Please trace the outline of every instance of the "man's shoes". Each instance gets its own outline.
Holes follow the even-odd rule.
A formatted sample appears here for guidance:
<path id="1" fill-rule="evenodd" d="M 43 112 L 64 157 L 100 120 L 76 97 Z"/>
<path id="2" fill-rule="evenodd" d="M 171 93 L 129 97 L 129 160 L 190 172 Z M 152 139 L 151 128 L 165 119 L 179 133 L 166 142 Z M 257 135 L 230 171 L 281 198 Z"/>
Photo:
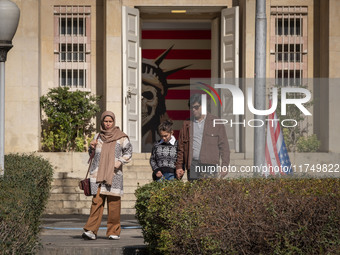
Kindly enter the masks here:
<path id="1" fill-rule="evenodd" d="M 91 231 L 86 231 L 82 234 L 82 238 L 88 240 L 96 240 L 96 235 Z"/>
<path id="2" fill-rule="evenodd" d="M 116 235 L 110 235 L 109 238 L 111 240 L 119 240 L 120 238 L 120 236 Z"/>

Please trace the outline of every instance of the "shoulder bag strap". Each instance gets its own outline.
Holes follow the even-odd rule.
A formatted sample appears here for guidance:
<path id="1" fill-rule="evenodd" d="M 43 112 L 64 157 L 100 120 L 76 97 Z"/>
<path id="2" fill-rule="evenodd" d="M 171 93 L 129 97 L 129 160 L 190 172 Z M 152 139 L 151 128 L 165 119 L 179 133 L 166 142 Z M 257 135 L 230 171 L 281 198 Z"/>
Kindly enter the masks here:
<path id="1" fill-rule="evenodd" d="M 90 157 L 88 161 L 89 165 L 87 173 L 85 179 L 87 179 L 90 169 L 90 168 L 92 164 L 93 159 L 95 155 L 95 152 L 96 146 L 91 153 Z M 97 143 L 98 142 L 99 134 L 98 135 L 96 139 Z"/>

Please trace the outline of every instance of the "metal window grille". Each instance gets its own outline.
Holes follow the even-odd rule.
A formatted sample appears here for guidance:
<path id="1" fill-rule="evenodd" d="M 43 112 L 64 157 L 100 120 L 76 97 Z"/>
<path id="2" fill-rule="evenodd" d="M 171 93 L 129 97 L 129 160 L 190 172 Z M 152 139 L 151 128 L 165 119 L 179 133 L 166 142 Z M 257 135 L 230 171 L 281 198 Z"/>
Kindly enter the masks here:
<path id="1" fill-rule="evenodd" d="M 303 78 L 307 78 L 307 7 L 303 6 L 271 6 L 271 27 L 270 50 L 270 71 L 273 77 L 274 75 L 276 85 L 285 86 L 299 86 L 303 85 Z"/>
<path id="2" fill-rule="evenodd" d="M 90 16 L 91 12 L 91 6 L 73 6 L 54 6 L 54 17 L 55 27 L 54 31 L 55 43 L 55 69 L 56 83 L 60 86 L 67 86 L 73 89 L 90 89 L 90 64 L 91 34 Z"/>
<path id="3" fill-rule="evenodd" d="M 280 86 L 308 86 L 308 61 L 308 32 L 307 34 L 308 8 L 305 6 L 271 6 L 270 11 L 270 61 L 270 77 L 274 79 L 275 85 Z M 306 131 L 308 134 L 311 121 L 307 118 L 298 122 L 299 128 Z M 301 97 L 297 92 L 292 95 L 288 97 Z"/>

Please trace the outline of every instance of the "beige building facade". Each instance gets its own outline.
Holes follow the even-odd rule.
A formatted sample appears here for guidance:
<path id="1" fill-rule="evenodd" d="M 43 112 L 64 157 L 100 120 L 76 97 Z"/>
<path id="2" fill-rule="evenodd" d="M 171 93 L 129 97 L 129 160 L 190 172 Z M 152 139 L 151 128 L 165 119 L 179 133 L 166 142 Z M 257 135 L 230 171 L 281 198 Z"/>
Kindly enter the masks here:
<path id="1" fill-rule="evenodd" d="M 88 214 L 92 199 L 84 196 L 77 186 L 78 180 L 86 175 L 88 153 L 41 153 L 41 112 L 39 99 L 52 88 L 63 86 L 90 92 L 101 96 L 100 106 L 102 111 L 111 110 L 116 114 L 117 124 L 128 134 L 133 143 L 134 153 L 132 162 L 124 168 L 124 195 L 122 199 L 122 214 L 134 214 L 135 192 L 137 187 L 152 181 L 149 160 L 150 153 L 148 145 L 156 139 L 152 130 L 164 116 L 174 119 L 174 128 L 176 133 L 189 112 L 186 108 L 190 87 L 190 79 L 199 76 L 209 77 L 242 78 L 241 88 L 245 95 L 248 87 L 254 88 L 255 28 L 256 0 L 169 0 L 165 1 L 145 0 L 12 0 L 20 7 L 21 14 L 18 29 L 13 41 L 14 46 L 8 54 L 6 63 L 5 110 L 5 153 L 25 153 L 36 152 L 51 162 L 55 168 L 50 200 L 45 213 L 58 214 L 72 213 Z M 339 164 L 340 146 L 340 136 L 337 131 L 340 124 L 339 108 L 340 102 L 337 98 L 340 94 L 339 72 L 340 60 L 340 0 L 266 0 L 267 32 L 266 73 L 268 78 L 281 85 L 306 85 L 312 93 L 313 106 L 311 110 L 313 116 L 308 116 L 309 134 L 316 134 L 321 142 L 320 153 L 290 153 L 290 160 L 294 165 L 313 164 Z M 254 146 L 254 128 L 248 126 L 237 129 L 227 129 L 231 151 L 231 165 L 239 167 L 253 165 Z M 254 119 L 254 115 L 246 110 L 244 120 Z M 163 109 L 154 108 L 162 99 L 164 105 Z M 160 75 L 164 75 L 168 80 L 160 82 Z M 326 79 L 316 82 L 312 79 L 321 77 Z M 241 177 L 232 172 L 229 177 Z M 250 173 L 242 176 L 252 177 Z"/>
<path id="2" fill-rule="evenodd" d="M 175 24 L 174 26 L 189 23 L 197 29 L 196 24 L 210 23 L 210 69 L 211 77 L 223 76 L 223 59 L 230 53 L 233 60 L 231 73 L 226 71 L 226 77 L 247 78 L 254 78 L 255 30 L 255 0 L 214 0 L 210 1 L 186 0 L 153 1 L 149 0 L 76 0 L 72 1 L 54 0 L 39 1 L 35 0 L 12 0 L 20 7 L 21 15 L 18 29 L 13 41 L 14 48 L 9 52 L 6 64 L 6 94 L 5 153 L 18 152 L 31 152 L 40 150 L 42 113 L 38 99 L 51 88 L 65 86 L 90 92 L 102 96 L 100 104 L 102 110 L 112 110 L 116 115 L 118 125 L 132 137 L 136 152 L 143 152 L 141 105 L 141 66 L 143 46 L 141 33 L 145 27 Z M 340 24 L 340 2 L 336 0 L 267 0 L 267 76 L 274 79 L 291 78 L 298 80 L 321 77 L 328 78 L 339 78 L 340 33 L 337 28 Z M 321 151 L 340 153 L 340 136 L 337 131 L 340 124 L 340 117 L 336 115 L 339 102 L 336 98 L 340 93 L 340 88 L 334 80 L 321 85 L 308 85 L 313 95 L 313 116 L 308 121 L 313 125 L 309 132 L 317 134 L 321 142 Z M 224 9 L 237 9 L 237 15 L 233 17 L 235 37 L 232 46 L 232 52 L 222 56 L 220 39 L 223 33 L 221 29 L 222 14 Z M 239 145 L 234 147 L 234 151 L 244 153 L 244 157 L 249 159 L 253 157 L 254 129 L 247 127 L 238 131 L 237 138 Z M 252 82 L 244 82 L 242 89 L 253 86 Z M 171 13 L 171 10 L 186 10 L 186 13 Z M 254 117 L 248 112 L 245 116 L 246 120 Z M 135 33 L 136 38 L 131 39 L 129 32 Z M 227 28 L 230 18 L 225 22 Z M 131 115 L 134 119 L 130 122 Z"/>

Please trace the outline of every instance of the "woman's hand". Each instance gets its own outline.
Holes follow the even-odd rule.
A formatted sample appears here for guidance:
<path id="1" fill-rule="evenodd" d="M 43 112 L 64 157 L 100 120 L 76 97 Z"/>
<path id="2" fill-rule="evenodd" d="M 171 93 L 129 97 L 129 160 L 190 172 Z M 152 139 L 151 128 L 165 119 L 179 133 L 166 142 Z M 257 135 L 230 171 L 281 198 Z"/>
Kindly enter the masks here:
<path id="1" fill-rule="evenodd" d="M 116 169 L 120 168 L 121 164 L 122 165 L 121 161 L 117 160 L 115 162 L 115 167 Z"/>
<path id="2" fill-rule="evenodd" d="M 161 171 L 158 171 L 156 174 L 157 177 L 159 178 L 163 176 Z"/>
<path id="3" fill-rule="evenodd" d="M 95 148 L 97 144 L 97 140 L 94 140 L 90 142 L 90 145 L 91 149 L 95 149 Z"/>

